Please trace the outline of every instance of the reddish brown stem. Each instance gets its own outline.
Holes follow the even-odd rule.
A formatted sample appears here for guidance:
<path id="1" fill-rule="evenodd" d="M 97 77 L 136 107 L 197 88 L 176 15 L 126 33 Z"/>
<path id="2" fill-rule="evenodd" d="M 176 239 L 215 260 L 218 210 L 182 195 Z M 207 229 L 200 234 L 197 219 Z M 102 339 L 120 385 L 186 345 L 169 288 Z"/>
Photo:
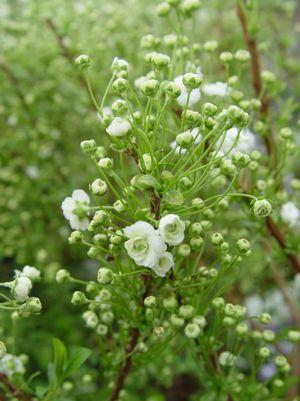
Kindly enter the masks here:
<path id="1" fill-rule="evenodd" d="M 11 394 L 14 397 L 21 401 L 31 401 L 32 399 L 32 398 L 24 393 L 20 390 L 18 389 L 11 383 L 6 375 L 2 373 L 0 373 L 0 381 L 6 388 Z M 4 401 L 7 398 L 3 398 Z"/>
<path id="2" fill-rule="evenodd" d="M 130 341 L 126 349 L 126 358 L 124 364 L 119 372 L 117 379 L 116 384 L 110 398 L 110 401 L 117 401 L 121 390 L 122 390 L 125 384 L 126 379 L 130 371 L 132 364 L 132 354 L 137 344 L 138 340 L 140 336 L 140 332 L 138 328 L 133 328 Z M 151 292 L 151 275 L 144 275 L 143 278 L 146 288 L 141 301 L 141 306 L 143 306 L 145 298 L 149 296 Z"/>
<path id="3" fill-rule="evenodd" d="M 266 221 L 266 225 L 270 233 L 276 240 L 281 248 L 284 252 L 287 258 L 288 258 L 296 273 L 300 273 L 300 261 L 298 257 L 287 249 L 285 239 L 283 234 L 280 229 L 276 224 L 271 217 L 267 217 Z"/>

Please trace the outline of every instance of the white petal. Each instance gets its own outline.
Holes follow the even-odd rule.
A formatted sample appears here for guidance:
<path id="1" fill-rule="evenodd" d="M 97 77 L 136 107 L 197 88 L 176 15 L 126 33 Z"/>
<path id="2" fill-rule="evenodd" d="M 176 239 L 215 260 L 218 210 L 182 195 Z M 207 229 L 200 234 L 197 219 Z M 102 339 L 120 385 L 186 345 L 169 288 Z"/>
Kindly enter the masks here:
<path id="1" fill-rule="evenodd" d="M 72 194 L 72 198 L 76 201 L 83 202 L 87 204 L 91 203 L 90 202 L 90 199 L 88 194 L 83 190 L 79 189 L 75 190 L 74 190 Z"/>
<path id="2" fill-rule="evenodd" d="M 66 219 L 70 219 L 73 215 L 73 210 L 75 209 L 76 205 L 76 204 L 73 198 L 69 197 L 66 197 L 62 203 L 61 207 L 63 212 L 63 214 Z"/>

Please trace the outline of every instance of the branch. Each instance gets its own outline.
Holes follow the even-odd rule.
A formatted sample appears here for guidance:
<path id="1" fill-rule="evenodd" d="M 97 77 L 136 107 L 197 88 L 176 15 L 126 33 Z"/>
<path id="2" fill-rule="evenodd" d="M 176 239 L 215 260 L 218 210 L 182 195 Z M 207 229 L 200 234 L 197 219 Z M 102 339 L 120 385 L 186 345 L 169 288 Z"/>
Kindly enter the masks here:
<path id="1" fill-rule="evenodd" d="M 255 38 L 252 38 L 249 33 L 246 16 L 239 2 L 237 5 L 237 14 L 240 21 L 245 42 L 251 57 L 252 86 L 253 86 L 255 93 L 257 97 L 261 96 L 263 88 L 261 77 L 260 59 Z M 291 253 L 287 248 L 284 236 L 280 229 L 270 216 L 266 220 L 266 225 L 269 232 L 276 240 L 290 262 L 296 273 L 300 273 L 300 262 L 297 256 Z M 272 139 L 272 132 L 270 128 L 267 134 L 264 138 L 266 148 L 268 156 L 276 158 L 274 152 L 274 145 Z M 267 93 L 264 93 L 262 97 L 262 104 L 260 112 L 263 117 L 267 118 L 269 114 L 270 103 L 270 99 Z M 245 3 L 246 5 L 246 0 L 241 0 Z M 276 168 L 276 159 L 275 162 L 275 170 Z"/>
<path id="2" fill-rule="evenodd" d="M 6 375 L 2 373 L 0 373 L 0 383 L 2 383 L 7 389 L 11 394 L 14 397 L 21 401 L 32 401 L 32 398 L 24 393 L 20 390 L 18 389 L 11 383 Z M 4 398 L 3 398 L 3 401 L 6 399 Z"/>
<path id="3" fill-rule="evenodd" d="M 66 45 L 64 42 L 63 37 L 59 32 L 56 26 L 51 18 L 47 18 L 45 21 L 48 27 L 53 34 L 61 50 L 61 52 L 62 56 L 68 60 L 71 65 L 74 66 L 74 60 L 75 56 Z M 81 85 L 86 89 L 87 89 L 85 81 L 81 74 L 77 74 L 77 77 Z"/>

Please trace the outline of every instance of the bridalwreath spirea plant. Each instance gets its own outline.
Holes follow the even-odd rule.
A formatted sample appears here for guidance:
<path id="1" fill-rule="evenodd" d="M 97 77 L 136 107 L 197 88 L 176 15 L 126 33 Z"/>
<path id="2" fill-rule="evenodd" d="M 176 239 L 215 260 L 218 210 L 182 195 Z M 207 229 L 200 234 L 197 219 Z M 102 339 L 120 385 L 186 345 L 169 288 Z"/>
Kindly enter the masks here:
<path id="1" fill-rule="evenodd" d="M 83 75 L 93 104 L 102 128 L 96 138 L 88 138 L 80 144 L 81 149 L 95 168 L 95 176 L 88 190 L 76 189 L 62 201 L 62 212 L 72 228 L 69 243 L 86 246 L 88 255 L 99 267 L 91 282 L 75 276 L 71 270 L 61 269 L 56 274 L 57 284 L 77 286 L 70 302 L 81 310 L 82 323 L 96 343 L 92 355 L 100 360 L 104 385 L 101 389 L 101 399 L 110 401 L 125 400 L 163 400 L 174 376 L 189 374 L 185 388 L 187 400 L 209 401 L 284 400 L 293 382 L 293 374 L 289 358 L 282 350 L 279 343 L 287 340 L 292 349 L 296 349 L 300 334 L 296 329 L 274 330 L 270 314 L 263 311 L 257 316 L 249 314 L 246 307 L 230 296 L 242 277 L 246 261 L 256 250 L 257 243 L 252 244 L 251 225 L 257 227 L 263 243 L 262 227 L 266 225 L 281 247 L 283 256 L 295 267 L 298 263 L 294 253 L 278 241 L 279 223 L 286 222 L 290 228 L 296 227 L 299 211 L 291 199 L 274 199 L 266 188 L 265 178 L 272 177 L 275 187 L 281 179 L 277 174 L 273 177 L 276 159 L 267 153 L 276 145 L 268 143 L 265 103 L 275 79 L 274 73 L 263 71 L 259 75 L 260 93 L 244 93 L 241 78 L 253 56 L 247 49 L 221 52 L 217 58 L 224 75 L 220 78 L 207 73 L 202 61 L 216 54 L 219 43 L 212 40 L 201 45 L 184 34 L 184 24 L 195 23 L 194 16 L 201 4 L 197 0 L 168 0 L 157 7 L 159 17 L 177 18 L 176 31 L 161 38 L 149 34 L 141 39 L 145 75 L 136 77 L 135 66 L 118 57 L 112 59 L 111 78 L 104 93 L 98 99 L 89 76 L 93 63 L 88 55 L 79 55 L 74 62 Z M 6 299 L 3 306 L 16 309 L 20 313 L 41 311 L 29 305 L 39 302 L 29 296 L 32 276 L 39 274 L 27 266 L 12 282 L 1 284 L 12 292 L 16 300 Z M 56 340 L 56 378 L 48 388 L 33 395 L 45 401 L 58 399 L 64 380 L 72 371 L 66 361 L 64 346 Z M 293 136 L 290 128 L 282 127 L 280 133 L 282 152 L 280 163 L 284 163 L 294 149 Z M 261 370 L 272 362 L 275 373 L 268 379 L 262 379 Z M 237 236 L 233 229 L 246 219 L 244 236 Z M 1 342 L 0 354 L 5 362 L 6 347 Z M 110 139 L 110 146 L 103 146 L 103 136 Z M 280 205 L 280 214 L 271 215 Z M 153 383 L 154 391 L 148 390 Z"/>

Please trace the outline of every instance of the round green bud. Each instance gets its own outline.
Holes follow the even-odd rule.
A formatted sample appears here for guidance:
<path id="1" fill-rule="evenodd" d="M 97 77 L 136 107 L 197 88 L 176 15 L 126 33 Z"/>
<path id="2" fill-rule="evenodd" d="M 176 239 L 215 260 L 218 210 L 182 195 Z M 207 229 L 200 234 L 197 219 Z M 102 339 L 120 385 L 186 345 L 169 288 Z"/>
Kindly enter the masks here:
<path id="1" fill-rule="evenodd" d="M 84 304 L 88 303 L 88 301 L 84 293 L 80 291 L 75 291 L 72 296 L 71 303 L 75 305 L 84 305 Z"/>
<path id="2" fill-rule="evenodd" d="M 84 237 L 82 232 L 80 231 L 73 231 L 68 239 L 69 243 L 72 244 L 80 243 Z"/>
<path id="3" fill-rule="evenodd" d="M 94 180 L 92 184 L 91 185 L 91 191 L 94 195 L 98 195 L 102 196 L 102 195 L 106 194 L 108 188 L 106 182 L 99 178 L 95 180 Z"/>
<path id="4" fill-rule="evenodd" d="M 276 77 L 274 73 L 270 71 L 266 71 L 266 70 L 261 72 L 261 78 L 264 82 L 268 84 L 273 83 L 276 81 Z"/>
<path id="5" fill-rule="evenodd" d="M 79 55 L 75 60 L 75 64 L 81 71 L 85 71 L 89 68 L 91 64 L 91 60 L 89 56 L 87 55 Z"/>
<path id="6" fill-rule="evenodd" d="M 195 323 L 191 323 L 187 324 L 184 330 L 186 337 L 191 338 L 197 338 L 199 335 L 201 331 L 200 327 Z"/>
<path id="7" fill-rule="evenodd" d="M 165 90 L 166 94 L 171 98 L 174 99 L 179 97 L 181 93 L 181 90 L 179 86 L 174 82 L 169 82 L 166 87 Z"/>
<path id="8" fill-rule="evenodd" d="M 42 305 L 40 299 L 36 297 L 31 297 L 27 299 L 25 304 L 22 305 L 26 311 L 30 312 L 31 313 L 39 313 L 42 309 Z"/>
<path id="9" fill-rule="evenodd" d="M 152 308 L 156 306 L 156 297 L 154 296 L 149 296 L 147 297 L 146 297 L 144 301 L 144 305 L 149 308 Z"/>
<path id="10" fill-rule="evenodd" d="M 218 310 L 219 310 L 223 309 L 225 306 L 225 300 L 223 298 L 219 297 L 218 297 L 212 300 L 212 306 Z"/>
<path id="11" fill-rule="evenodd" d="M 192 207 L 196 209 L 196 210 L 200 210 L 203 209 L 205 205 L 204 201 L 200 198 L 194 198 L 192 201 Z"/>
<path id="12" fill-rule="evenodd" d="M 110 269 L 106 268 L 100 268 L 98 271 L 97 277 L 97 281 L 102 284 L 107 284 L 111 283 L 114 277 L 114 273 Z"/>
<path id="13" fill-rule="evenodd" d="M 249 328 L 246 323 L 241 323 L 237 325 L 236 330 L 237 335 L 241 336 L 242 337 L 248 334 L 249 330 Z"/>
<path id="14" fill-rule="evenodd" d="M 154 95 L 158 92 L 160 85 L 159 81 L 158 81 L 154 79 L 150 79 L 143 83 L 140 87 L 141 90 L 144 95 L 149 97 L 156 96 Z"/>
<path id="15" fill-rule="evenodd" d="M 194 142 L 194 138 L 190 131 L 189 130 L 187 131 L 177 135 L 176 137 L 176 141 L 179 146 L 183 148 L 185 148 L 192 144 Z"/>
<path id="16" fill-rule="evenodd" d="M 128 106 L 125 100 L 121 99 L 117 99 L 112 105 L 112 110 L 115 114 L 120 115 L 124 114 L 128 110 Z"/>
<path id="17" fill-rule="evenodd" d="M 81 142 L 80 145 L 82 152 L 88 154 L 94 154 L 97 148 L 97 144 L 96 144 L 95 140 L 85 140 Z"/>
<path id="18" fill-rule="evenodd" d="M 105 158 L 101 158 L 98 162 L 98 166 L 101 168 L 106 169 L 104 170 L 112 169 L 113 167 L 113 159 L 106 157 Z"/>
<path id="19" fill-rule="evenodd" d="M 189 16 L 198 9 L 200 8 L 200 0 L 183 0 L 181 4 L 181 9 L 183 13 L 187 16 Z"/>
<path id="20" fill-rule="evenodd" d="M 269 358 L 271 354 L 271 352 L 269 348 L 265 347 L 261 347 L 259 350 L 259 354 L 260 358 L 265 359 Z"/>
<path id="21" fill-rule="evenodd" d="M 161 53 L 157 53 L 155 52 L 152 57 L 151 61 L 154 67 L 158 68 L 162 68 L 166 67 L 170 64 L 171 60 L 169 56 Z"/>
<path id="22" fill-rule="evenodd" d="M 224 65 L 228 64 L 232 61 L 234 57 L 232 53 L 228 51 L 224 52 L 223 51 L 220 55 L 220 60 Z"/>
<path id="23" fill-rule="evenodd" d="M 184 319 L 174 314 L 172 314 L 170 318 L 170 321 L 171 325 L 177 328 L 179 328 L 183 326 L 185 322 Z"/>
<path id="24" fill-rule="evenodd" d="M 202 237 L 197 237 L 195 238 L 191 238 L 190 243 L 191 249 L 195 251 L 201 249 L 204 243 L 204 241 Z"/>
<path id="25" fill-rule="evenodd" d="M 191 305 L 181 305 L 179 309 L 179 314 L 182 318 L 187 319 L 188 319 L 192 318 L 195 312 L 194 307 Z"/>
<path id="26" fill-rule="evenodd" d="M 272 212 L 272 207 L 271 203 L 267 200 L 266 199 L 262 199 L 260 200 L 256 200 L 253 205 L 253 212 L 256 217 L 265 217 L 269 216 Z"/>
<path id="27" fill-rule="evenodd" d="M 203 316 L 198 315 L 198 316 L 193 317 L 192 322 L 193 320 L 193 323 L 197 324 L 200 328 L 204 328 L 206 326 L 207 322 L 205 317 Z"/>
<path id="28" fill-rule="evenodd" d="M 225 174 L 231 176 L 235 175 L 237 171 L 236 167 L 231 160 L 227 159 L 224 159 L 222 162 L 221 167 L 221 171 Z"/>
<path id="29" fill-rule="evenodd" d="M 280 137 L 284 140 L 288 140 L 292 138 L 293 137 L 293 133 L 291 129 L 292 128 L 286 127 L 285 127 L 280 130 Z"/>
<path id="30" fill-rule="evenodd" d="M 271 330 L 264 330 L 262 334 L 264 339 L 266 340 L 264 341 L 270 342 L 274 341 L 275 337 L 275 333 Z"/>
<path id="31" fill-rule="evenodd" d="M 68 281 L 70 281 L 71 277 L 70 273 L 65 269 L 61 269 L 57 271 L 56 276 L 56 282 L 60 284 L 64 283 Z"/>
<path id="32" fill-rule="evenodd" d="M 276 357 L 274 361 L 276 365 L 276 366 L 280 368 L 285 366 L 287 363 L 287 359 L 283 355 L 280 355 L 276 356 Z"/>
<path id="33" fill-rule="evenodd" d="M 193 184 L 191 180 L 187 177 L 182 177 L 179 181 L 180 186 L 184 188 L 190 188 Z"/>
<path id="34" fill-rule="evenodd" d="M 203 48 L 205 51 L 210 52 L 214 52 L 218 47 L 218 42 L 216 41 L 208 41 L 204 43 Z"/>
<path id="35" fill-rule="evenodd" d="M 189 245 L 187 244 L 181 244 L 178 248 L 178 255 L 182 257 L 186 257 L 190 255 L 191 251 L 191 249 Z"/>
<path id="36" fill-rule="evenodd" d="M 201 223 L 199 222 L 194 222 L 196 223 L 192 223 L 189 228 L 189 232 L 193 235 L 201 235 L 203 233 L 203 229 Z"/>
<path id="37" fill-rule="evenodd" d="M 239 239 L 237 242 L 237 247 L 240 253 L 243 254 L 247 253 L 250 249 L 250 244 L 248 240 L 244 239 Z"/>
<path id="38" fill-rule="evenodd" d="M 261 314 L 260 314 L 258 318 L 261 323 L 264 324 L 270 324 L 272 319 L 270 315 L 267 313 L 263 313 Z"/>
<path id="39" fill-rule="evenodd" d="M 218 109 L 216 105 L 206 102 L 208 103 L 204 103 L 203 108 L 203 113 L 207 116 L 214 116 L 216 114 L 217 110 Z"/>
<path id="40" fill-rule="evenodd" d="M 234 318 L 228 316 L 226 317 L 222 320 L 222 324 L 226 327 L 231 327 L 235 325 L 235 323 L 236 323 Z"/>
<path id="41" fill-rule="evenodd" d="M 191 73 L 187 73 L 183 75 L 183 83 L 188 90 L 191 91 L 194 89 L 199 88 L 202 82 L 202 79 L 200 75 L 199 74 Z"/>
<path id="42" fill-rule="evenodd" d="M 171 296 L 164 299 L 163 300 L 163 306 L 165 310 L 170 311 L 175 311 L 173 310 L 177 309 L 178 305 L 177 299 L 173 296 Z"/>
<path id="43" fill-rule="evenodd" d="M 232 162 L 237 166 L 243 168 L 247 166 L 250 162 L 251 161 L 250 157 L 246 154 L 242 153 L 238 151 L 236 153 L 235 151 L 232 157 Z"/>
<path id="44" fill-rule="evenodd" d="M 113 82 L 112 87 L 113 89 L 116 93 L 121 94 L 125 91 L 126 91 L 128 87 L 128 83 L 127 79 L 122 78 L 118 78 Z"/>
<path id="45" fill-rule="evenodd" d="M 162 2 L 164 3 L 161 3 L 157 6 L 156 11 L 157 15 L 161 17 L 165 17 L 166 16 L 170 13 L 171 7 L 167 2 Z"/>
<path id="46" fill-rule="evenodd" d="M 214 233 L 211 238 L 211 240 L 212 244 L 216 246 L 220 246 L 224 241 L 222 234 L 218 233 Z"/>
<path id="47" fill-rule="evenodd" d="M 242 63 L 249 61 L 250 57 L 251 57 L 249 51 L 242 49 L 238 50 L 237 50 L 235 54 L 235 59 L 238 61 Z"/>
<path id="48" fill-rule="evenodd" d="M 300 331 L 294 330 L 290 330 L 288 333 L 288 339 L 293 342 L 297 342 L 300 341 Z"/>

